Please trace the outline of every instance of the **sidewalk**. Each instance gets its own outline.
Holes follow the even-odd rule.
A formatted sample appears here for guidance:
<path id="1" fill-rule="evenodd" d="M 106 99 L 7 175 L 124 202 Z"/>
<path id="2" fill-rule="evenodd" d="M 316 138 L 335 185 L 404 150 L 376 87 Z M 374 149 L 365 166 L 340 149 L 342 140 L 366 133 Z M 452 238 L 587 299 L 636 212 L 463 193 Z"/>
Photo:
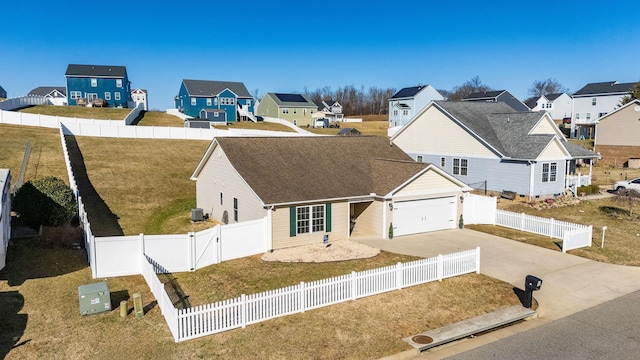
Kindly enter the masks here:
<path id="1" fill-rule="evenodd" d="M 419 358 L 442 358 L 436 354 L 449 356 L 492 341 L 556 320 L 619 297 L 640 290 L 640 268 L 622 266 L 597 262 L 571 255 L 467 229 L 460 230 L 456 229 L 417 235 L 398 237 L 391 240 L 368 239 L 358 241 L 387 251 L 424 257 L 428 257 L 479 247 L 481 248 L 481 273 L 509 283 L 518 288 L 523 289 L 526 275 L 534 275 L 543 280 L 541 290 L 535 292 L 534 296 L 538 302 L 538 319 L 513 326 L 465 342 L 463 346 L 454 343 L 422 353 Z"/>

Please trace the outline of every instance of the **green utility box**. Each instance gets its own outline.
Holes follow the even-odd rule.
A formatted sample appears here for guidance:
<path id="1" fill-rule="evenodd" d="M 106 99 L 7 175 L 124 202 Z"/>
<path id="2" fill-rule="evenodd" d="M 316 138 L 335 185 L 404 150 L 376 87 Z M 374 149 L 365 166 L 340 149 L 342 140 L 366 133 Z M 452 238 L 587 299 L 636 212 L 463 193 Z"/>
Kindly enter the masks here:
<path id="1" fill-rule="evenodd" d="M 81 315 L 95 314 L 104 312 L 111 311 L 110 293 L 106 282 L 101 282 L 87 285 L 82 285 L 78 287 L 78 291 L 80 310 Z"/>

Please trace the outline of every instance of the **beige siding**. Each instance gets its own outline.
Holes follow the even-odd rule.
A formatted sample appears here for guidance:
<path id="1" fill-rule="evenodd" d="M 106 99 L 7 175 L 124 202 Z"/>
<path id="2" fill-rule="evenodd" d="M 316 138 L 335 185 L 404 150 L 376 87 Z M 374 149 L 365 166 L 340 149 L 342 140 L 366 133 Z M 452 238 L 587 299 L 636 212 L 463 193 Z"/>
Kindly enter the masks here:
<path id="1" fill-rule="evenodd" d="M 549 160 L 549 159 L 553 160 L 562 159 L 567 157 L 562 148 L 557 141 L 551 141 L 550 143 L 540 155 L 537 159 L 540 160 Z"/>
<path id="2" fill-rule="evenodd" d="M 297 246 L 315 244 L 321 244 L 324 239 L 324 235 L 328 233 L 330 241 L 335 241 L 348 239 L 349 225 L 349 204 L 345 201 L 343 202 L 332 203 L 331 209 L 332 215 L 331 221 L 332 225 L 332 230 L 330 233 L 326 232 L 320 232 L 305 234 L 299 234 L 295 236 L 290 236 L 290 211 L 289 207 L 278 207 L 273 213 L 273 248 L 278 249 Z"/>
<path id="3" fill-rule="evenodd" d="M 238 222 L 253 220 L 264 218 L 266 214 L 262 203 L 230 164 L 224 152 L 220 151 L 220 147 L 216 146 L 210 156 L 199 175 L 196 185 L 197 206 L 203 209 L 204 213 L 209 214 L 214 218 L 221 221 L 223 217 L 223 212 L 227 210 L 229 223 L 234 223 L 234 198 L 238 198 Z M 223 195 L 223 205 L 220 204 L 220 195 L 221 191 Z"/>
<path id="4" fill-rule="evenodd" d="M 273 99 L 269 96 L 264 96 L 262 100 L 258 105 L 257 114 L 261 116 L 264 116 L 278 118 L 278 106 Z"/>
<path id="5" fill-rule="evenodd" d="M 411 196 L 418 195 L 435 194 L 445 192 L 459 192 L 461 187 L 433 170 L 429 170 L 411 182 L 393 195 L 396 196 Z"/>
<path id="6" fill-rule="evenodd" d="M 532 129 L 531 134 L 555 134 L 557 133 L 555 127 L 557 127 L 555 124 L 550 121 L 548 117 L 544 116 L 538 124 Z"/>
<path id="7" fill-rule="evenodd" d="M 617 112 L 600 120 L 596 129 L 596 146 L 600 145 L 627 146 L 640 146 L 640 106 L 632 104 Z"/>
<path id="8" fill-rule="evenodd" d="M 377 236 L 381 236 L 380 231 L 380 225 L 383 221 L 383 214 L 382 201 L 376 201 L 378 200 L 366 203 L 357 203 L 356 206 L 364 206 L 364 204 L 367 204 L 363 211 L 359 215 L 357 219 L 356 229 L 359 234 L 366 235 Z"/>
<path id="9" fill-rule="evenodd" d="M 407 127 L 394 139 L 394 143 L 408 153 L 449 154 L 453 154 L 464 156 L 498 158 L 491 151 L 452 120 L 435 107 L 431 107 L 423 113 L 412 123 Z"/>

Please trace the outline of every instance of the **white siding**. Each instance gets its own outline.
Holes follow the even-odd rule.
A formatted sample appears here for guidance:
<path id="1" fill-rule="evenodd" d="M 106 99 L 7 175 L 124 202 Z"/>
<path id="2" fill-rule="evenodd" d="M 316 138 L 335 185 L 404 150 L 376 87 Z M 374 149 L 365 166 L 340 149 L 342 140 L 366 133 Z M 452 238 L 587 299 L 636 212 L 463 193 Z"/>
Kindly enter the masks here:
<path id="1" fill-rule="evenodd" d="M 228 215 L 229 223 L 234 223 L 234 207 L 233 199 L 238 198 L 238 222 L 261 219 L 266 216 L 266 211 L 263 207 L 262 203 L 246 183 L 239 175 L 230 163 L 224 153 L 219 146 L 215 146 L 210 157 L 204 166 L 198 177 L 196 184 L 197 207 L 203 209 L 204 213 L 209 214 L 216 219 L 222 220 L 224 211 L 227 211 Z M 223 195 L 223 202 L 221 206 L 220 202 L 220 195 L 221 191 Z"/>
<path id="2" fill-rule="evenodd" d="M 402 126 L 406 124 L 425 108 L 431 101 L 435 101 L 444 100 L 441 94 L 431 85 L 428 85 L 416 94 L 414 98 L 400 99 L 389 99 L 389 127 Z M 403 115 L 402 108 L 395 107 L 393 105 L 399 103 L 409 105 L 408 115 Z M 398 110 L 398 115 L 393 115 L 393 110 Z"/>
<path id="3" fill-rule="evenodd" d="M 572 113 L 572 99 L 568 94 L 563 94 L 555 99 L 552 103 L 551 113 L 552 119 L 557 120 L 562 119 L 566 117 L 571 117 Z"/>
<path id="4" fill-rule="evenodd" d="M 610 95 L 608 96 L 592 96 L 578 97 L 573 99 L 573 110 L 571 127 L 573 135 L 576 124 L 593 124 L 597 120 L 600 113 L 609 113 L 614 111 L 618 106 L 623 95 Z M 592 99 L 597 97 L 596 105 L 592 105 Z M 586 113 L 590 113 L 590 121 L 586 120 Z M 577 120 L 577 114 L 581 117 Z"/>
<path id="5" fill-rule="evenodd" d="M 446 154 L 453 154 L 461 156 L 475 157 L 498 158 L 494 153 L 449 118 L 438 109 L 432 106 L 418 117 L 413 123 L 403 129 L 401 133 L 392 141 L 407 153 Z"/>

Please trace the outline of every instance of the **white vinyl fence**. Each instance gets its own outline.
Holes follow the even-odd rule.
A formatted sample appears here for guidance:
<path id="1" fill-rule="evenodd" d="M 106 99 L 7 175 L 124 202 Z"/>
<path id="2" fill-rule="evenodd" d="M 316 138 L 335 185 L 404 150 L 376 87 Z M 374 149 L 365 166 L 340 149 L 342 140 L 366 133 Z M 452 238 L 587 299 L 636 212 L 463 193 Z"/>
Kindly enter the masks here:
<path id="1" fill-rule="evenodd" d="M 179 310 L 177 319 L 178 327 L 177 335 L 172 331 L 175 341 L 183 341 L 237 328 L 243 328 L 248 325 L 271 319 L 377 294 L 416 285 L 474 272 L 480 273 L 480 247 L 472 250 L 410 262 L 345 275 L 287 287 L 251 295 L 242 295 L 236 298 L 205 305 Z"/>
<path id="2" fill-rule="evenodd" d="M 40 96 L 23 96 L 23 97 L 7 99 L 0 102 L 0 110 L 4 110 L 6 111 L 13 110 L 29 106 L 40 105 L 45 105 L 50 102 L 44 97 Z"/>
<path id="3" fill-rule="evenodd" d="M 496 210 L 496 225 L 533 233 L 563 240 L 563 252 L 580 247 L 591 246 L 592 240 L 592 226 L 581 225 L 552 219 L 511 212 L 502 210 Z"/>
<path id="4" fill-rule="evenodd" d="M 140 112 L 144 110 L 144 103 L 140 102 L 142 103 L 137 103 L 136 107 L 131 110 L 129 114 L 125 117 L 124 121 L 125 125 L 131 125 L 136 118 L 137 118 L 140 113 Z"/>
<path id="5" fill-rule="evenodd" d="M 496 220 L 496 211 L 497 201 L 496 197 L 482 196 L 469 193 L 465 193 L 463 196 L 463 220 L 465 224 L 495 224 Z"/>
<path id="6" fill-rule="evenodd" d="M 11 174 L 9 169 L 0 169 L 0 271 L 6 266 L 6 259 L 8 243 L 11 235 L 11 196 L 10 192 Z"/>

